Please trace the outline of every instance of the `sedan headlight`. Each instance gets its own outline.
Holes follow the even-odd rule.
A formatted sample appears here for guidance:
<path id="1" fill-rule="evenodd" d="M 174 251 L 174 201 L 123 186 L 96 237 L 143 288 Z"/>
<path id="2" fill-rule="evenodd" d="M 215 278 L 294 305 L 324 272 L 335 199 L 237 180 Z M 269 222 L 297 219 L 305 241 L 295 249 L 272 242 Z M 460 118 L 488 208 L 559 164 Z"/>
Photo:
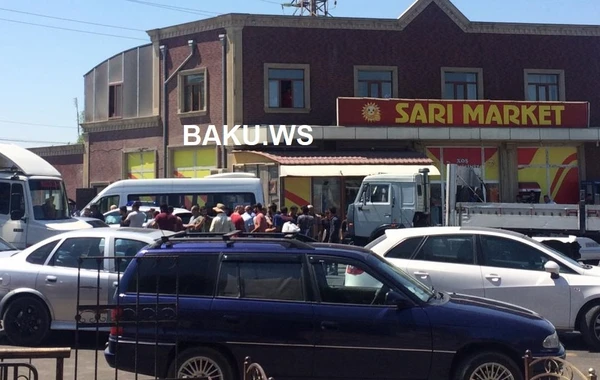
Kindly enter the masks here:
<path id="1" fill-rule="evenodd" d="M 560 341 L 557 332 L 554 332 L 553 334 L 546 337 L 543 342 L 543 347 L 547 349 L 555 349 L 560 347 Z"/>

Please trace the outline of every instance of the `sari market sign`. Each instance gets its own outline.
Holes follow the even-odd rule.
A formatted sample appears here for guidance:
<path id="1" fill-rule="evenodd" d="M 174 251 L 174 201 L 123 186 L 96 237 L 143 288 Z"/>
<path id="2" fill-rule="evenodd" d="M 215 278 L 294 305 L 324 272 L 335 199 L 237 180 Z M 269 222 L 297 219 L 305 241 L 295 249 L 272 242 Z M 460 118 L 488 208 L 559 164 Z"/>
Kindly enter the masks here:
<path id="1" fill-rule="evenodd" d="M 526 127 L 549 128 L 587 128 L 589 124 L 589 102 L 520 102 L 516 101 L 458 100 L 380 99 L 376 98 L 337 98 L 338 126 L 391 126 L 396 125 L 434 127 Z"/>

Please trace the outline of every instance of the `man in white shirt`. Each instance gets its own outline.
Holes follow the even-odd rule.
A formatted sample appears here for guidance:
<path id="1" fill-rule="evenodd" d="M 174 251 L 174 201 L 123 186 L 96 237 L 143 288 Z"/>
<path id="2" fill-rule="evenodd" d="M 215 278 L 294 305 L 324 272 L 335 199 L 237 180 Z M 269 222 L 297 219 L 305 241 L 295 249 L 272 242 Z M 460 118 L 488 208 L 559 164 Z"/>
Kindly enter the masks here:
<path id="1" fill-rule="evenodd" d="M 235 231 L 235 228 L 230 218 L 226 215 L 225 210 L 225 205 L 219 202 L 213 209 L 217 214 L 213 219 L 210 228 L 209 232 L 226 233 Z"/>
<path id="2" fill-rule="evenodd" d="M 254 217 L 252 214 L 252 208 L 250 205 L 246 205 L 248 206 L 245 206 L 245 211 L 242 215 L 246 231 L 247 232 L 251 232 L 254 228 Z"/>
<path id="3" fill-rule="evenodd" d="M 139 211 L 142 202 L 136 201 L 132 206 L 132 210 L 127 216 L 123 223 L 125 226 L 138 228 L 142 228 L 144 223 L 146 220 L 146 214 Z"/>

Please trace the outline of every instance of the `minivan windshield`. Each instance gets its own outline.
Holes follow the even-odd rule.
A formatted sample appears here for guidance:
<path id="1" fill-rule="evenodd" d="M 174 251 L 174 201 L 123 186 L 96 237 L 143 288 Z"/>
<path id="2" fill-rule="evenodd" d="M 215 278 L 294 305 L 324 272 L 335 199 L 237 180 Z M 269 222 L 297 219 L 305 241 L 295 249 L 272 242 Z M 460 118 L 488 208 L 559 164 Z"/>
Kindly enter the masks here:
<path id="1" fill-rule="evenodd" d="M 62 180 L 44 179 L 29 179 L 29 186 L 33 204 L 34 218 L 37 220 L 52 220 L 69 219 L 68 204 L 65 188 Z"/>
<path id="2" fill-rule="evenodd" d="M 383 258 L 373 252 L 372 254 L 368 256 L 369 263 L 375 266 L 420 299 L 421 301 L 426 302 L 429 300 L 434 293 L 429 287 L 412 277 L 400 269 L 396 267 Z"/>

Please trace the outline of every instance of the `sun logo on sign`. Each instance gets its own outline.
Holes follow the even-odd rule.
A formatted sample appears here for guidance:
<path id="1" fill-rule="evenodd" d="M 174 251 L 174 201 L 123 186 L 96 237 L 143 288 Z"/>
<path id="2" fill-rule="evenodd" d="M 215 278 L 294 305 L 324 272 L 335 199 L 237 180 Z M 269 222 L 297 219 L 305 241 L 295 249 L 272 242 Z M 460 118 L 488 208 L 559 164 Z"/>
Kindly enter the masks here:
<path id="1" fill-rule="evenodd" d="M 365 104 L 362 110 L 362 115 L 365 120 L 369 122 L 381 121 L 381 113 L 380 108 L 377 104 L 373 103 L 368 103 L 366 104 Z"/>

